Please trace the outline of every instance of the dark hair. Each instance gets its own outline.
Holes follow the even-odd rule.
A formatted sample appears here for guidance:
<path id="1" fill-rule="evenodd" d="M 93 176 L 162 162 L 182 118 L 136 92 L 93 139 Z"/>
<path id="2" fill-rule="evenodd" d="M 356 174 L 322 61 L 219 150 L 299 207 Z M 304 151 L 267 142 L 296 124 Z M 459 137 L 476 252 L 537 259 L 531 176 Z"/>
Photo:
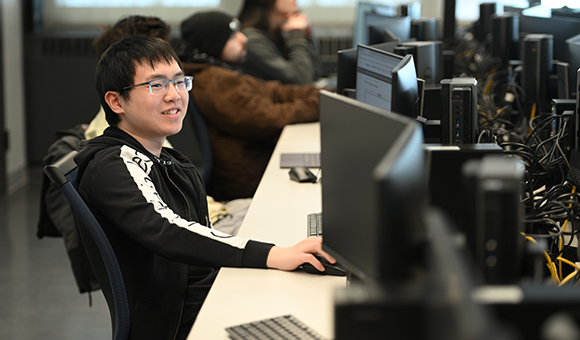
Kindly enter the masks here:
<path id="1" fill-rule="evenodd" d="M 245 0 L 242 8 L 238 17 L 241 23 L 241 28 L 253 27 L 269 32 L 270 30 L 269 24 L 269 20 L 270 14 L 274 8 L 277 0 Z"/>
<path id="2" fill-rule="evenodd" d="M 127 36 L 140 35 L 154 37 L 169 41 L 171 29 L 170 26 L 158 17 L 150 17 L 137 15 L 133 15 L 122 19 L 112 26 L 104 26 L 104 30 L 102 34 L 92 42 L 96 53 L 99 58 L 112 44 Z"/>
<path id="3" fill-rule="evenodd" d="M 105 112 L 107 122 L 113 127 L 121 119 L 109 106 L 105 100 L 105 94 L 109 91 L 117 91 L 124 100 L 129 99 L 129 89 L 123 91 L 122 89 L 133 84 L 137 65 L 149 65 L 154 68 L 161 63 L 166 63 L 171 64 L 174 60 L 182 70 L 180 61 L 172 47 L 169 43 L 158 38 L 143 36 L 129 36 L 111 45 L 103 54 L 97 65 L 95 80 L 97 91 L 100 97 L 101 104 Z"/>

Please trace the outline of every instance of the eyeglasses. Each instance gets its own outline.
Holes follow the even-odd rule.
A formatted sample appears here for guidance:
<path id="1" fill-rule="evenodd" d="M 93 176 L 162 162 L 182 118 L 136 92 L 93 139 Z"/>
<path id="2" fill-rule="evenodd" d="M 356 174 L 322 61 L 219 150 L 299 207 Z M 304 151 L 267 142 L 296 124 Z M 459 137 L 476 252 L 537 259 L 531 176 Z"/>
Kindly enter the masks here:
<path id="1" fill-rule="evenodd" d="M 149 90 L 152 95 L 164 95 L 168 92 L 169 84 L 172 81 L 178 92 L 187 92 L 192 89 L 193 81 L 193 76 L 181 76 L 170 80 L 168 79 L 157 79 L 147 82 L 136 84 L 122 88 L 122 90 L 126 90 L 135 87 L 147 85 L 149 86 Z"/>

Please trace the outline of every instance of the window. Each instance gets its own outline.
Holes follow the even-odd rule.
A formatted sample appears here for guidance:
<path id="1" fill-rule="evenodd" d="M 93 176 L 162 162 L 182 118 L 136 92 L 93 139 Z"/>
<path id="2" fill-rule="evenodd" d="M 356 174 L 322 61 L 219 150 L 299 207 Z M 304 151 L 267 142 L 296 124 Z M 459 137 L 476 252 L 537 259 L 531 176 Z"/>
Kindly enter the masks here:
<path id="1" fill-rule="evenodd" d="M 95 7 L 98 8 L 121 7 L 148 7 L 157 6 L 180 7 L 200 7 L 219 6 L 221 0 L 198 0 L 194 1 L 188 0 L 117 0 L 113 1 L 107 0 L 56 0 L 55 4 L 56 7 L 77 8 L 91 8 Z"/>
<path id="2" fill-rule="evenodd" d="M 359 0 L 297 0 L 297 6 L 301 8 L 313 6 L 326 7 L 343 7 L 345 6 L 354 7 L 358 4 Z"/>

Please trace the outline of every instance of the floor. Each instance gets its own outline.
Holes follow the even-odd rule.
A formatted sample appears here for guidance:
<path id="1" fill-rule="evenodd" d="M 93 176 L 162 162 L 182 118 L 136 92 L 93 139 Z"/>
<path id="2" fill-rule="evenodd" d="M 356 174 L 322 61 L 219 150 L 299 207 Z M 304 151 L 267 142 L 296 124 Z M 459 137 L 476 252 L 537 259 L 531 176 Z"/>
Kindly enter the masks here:
<path id="1" fill-rule="evenodd" d="M 80 294 L 76 285 L 62 239 L 58 238 L 49 238 L 37 239 L 36 228 L 39 212 L 39 195 L 41 184 L 41 169 L 30 169 L 29 174 L 30 179 L 27 185 L 12 194 L 0 197 L 0 339 L 14 339 L 21 340 L 34 339 L 53 340 L 104 339 L 111 338 L 111 328 L 108 310 L 104 297 L 100 291 L 92 292 L 92 307 L 87 293 Z"/>

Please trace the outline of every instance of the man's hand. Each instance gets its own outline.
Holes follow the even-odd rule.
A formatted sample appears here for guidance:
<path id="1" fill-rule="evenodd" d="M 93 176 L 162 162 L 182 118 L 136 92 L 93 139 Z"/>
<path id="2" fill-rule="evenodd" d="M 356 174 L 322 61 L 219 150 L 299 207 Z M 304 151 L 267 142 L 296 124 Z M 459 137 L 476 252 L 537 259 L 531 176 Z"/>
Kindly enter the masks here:
<path id="1" fill-rule="evenodd" d="M 267 267 L 277 269 L 290 271 L 295 269 L 304 263 L 309 263 L 322 272 L 324 270 L 324 266 L 316 259 L 314 255 L 317 254 L 323 255 L 331 264 L 337 262 L 334 258 L 322 250 L 322 237 L 310 237 L 291 247 L 280 247 L 274 246 L 270 251 L 267 260 Z"/>

